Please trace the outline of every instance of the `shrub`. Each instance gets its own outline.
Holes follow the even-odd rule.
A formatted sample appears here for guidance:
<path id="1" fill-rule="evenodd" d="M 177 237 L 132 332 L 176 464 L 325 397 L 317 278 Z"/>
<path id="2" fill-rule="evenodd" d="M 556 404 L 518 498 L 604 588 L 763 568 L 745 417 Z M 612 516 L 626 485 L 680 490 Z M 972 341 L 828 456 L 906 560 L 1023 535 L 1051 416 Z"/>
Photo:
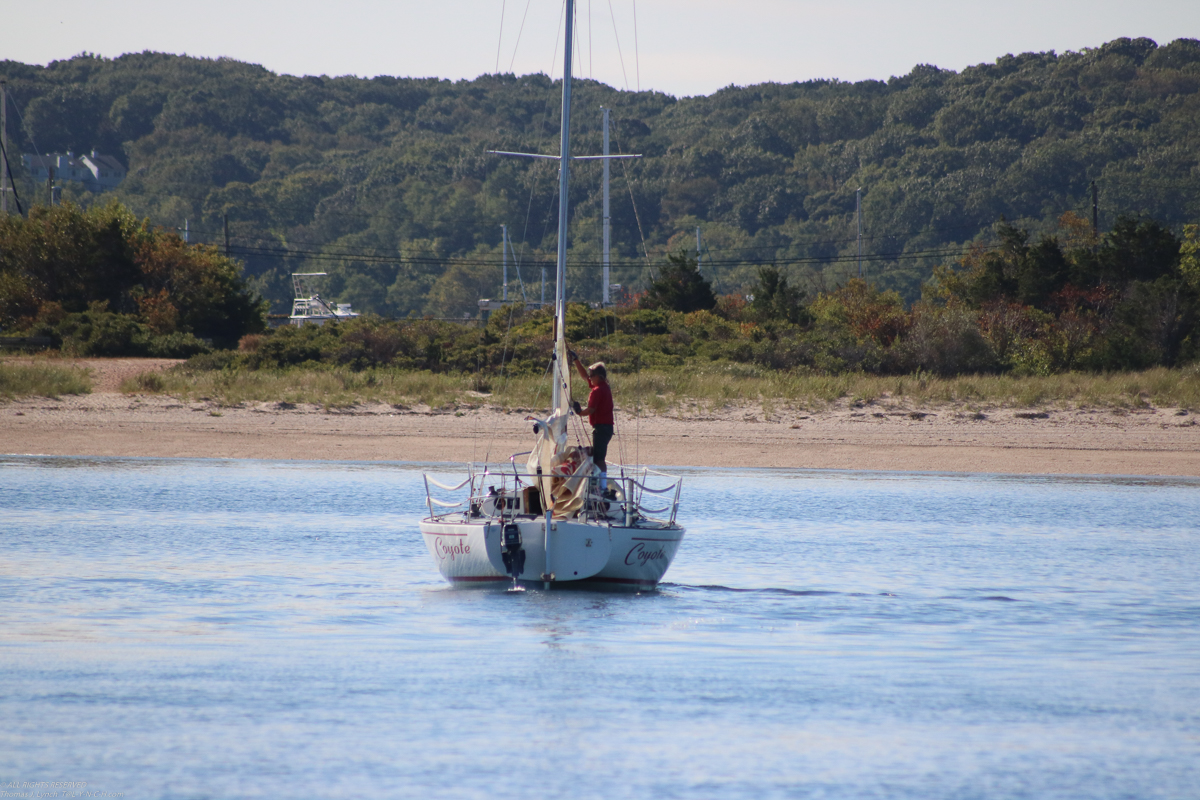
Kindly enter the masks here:
<path id="1" fill-rule="evenodd" d="M 208 352 L 212 349 L 207 343 L 190 333 L 174 332 L 169 334 L 158 336 L 151 336 L 148 341 L 146 351 L 148 355 L 161 358 L 190 358 L 199 354 Z"/>
<path id="2" fill-rule="evenodd" d="M 153 229 L 115 200 L 83 210 L 71 203 L 31 209 L 28 217 L 10 216 L 0 221 L 0 326 L 24 329 L 36 322 L 44 306 L 55 306 L 69 313 L 84 313 L 98 303 L 144 326 L 151 336 L 188 333 L 230 346 L 246 333 L 263 330 L 265 305 L 243 282 L 239 265 L 207 246 L 185 244 L 175 233 Z M 109 330 L 95 337 L 97 348 L 106 351 L 128 349 L 133 333 L 116 329 L 125 323 L 112 322 Z M 185 350 L 194 345 L 177 345 Z"/>
<path id="3" fill-rule="evenodd" d="M 298 326 L 289 325 L 276 329 L 261 340 L 255 350 L 245 354 L 247 365 L 254 369 L 295 365 L 307 362 L 320 362 L 324 355 L 333 353 L 340 336 L 340 322 L 330 322 L 320 326 L 309 324 Z"/>
<path id="4" fill-rule="evenodd" d="M 900 296 L 895 291 L 881 291 L 874 285 L 856 278 L 831 293 L 822 293 L 814 302 L 811 309 L 814 318 L 828 326 L 848 328 L 858 338 L 868 338 L 885 347 L 906 329 L 909 321 Z"/>
<path id="5" fill-rule="evenodd" d="M 91 381 L 86 370 L 53 366 L 41 363 L 27 364 L 0 364 L 0 398 L 11 399 L 29 396 L 56 397 L 66 394 L 80 395 L 90 393 L 92 389 Z"/>
<path id="6" fill-rule="evenodd" d="M 641 335 L 647 335 L 666 334 L 669 329 L 670 318 L 663 310 L 641 308 L 623 314 L 617 321 L 617 330 L 625 333 Z"/>
<path id="7" fill-rule="evenodd" d="M 238 364 L 238 353 L 228 350 L 219 350 L 195 355 L 188 359 L 182 366 L 185 371 L 192 372 L 208 372 L 224 370 Z"/>
<path id="8" fill-rule="evenodd" d="M 361 321 L 343 334 L 334 358 L 338 363 L 350 365 L 353 369 L 360 370 L 374 366 L 391 365 L 402 352 L 411 351 L 411 343 L 400 326 L 396 324 L 383 324 L 377 321 Z"/>
<path id="9" fill-rule="evenodd" d="M 157 335 L 133 315 L 113 313 L 107 310 L 105 300 L 92 303 L 86 311 L 75 313 L 63 313 L 57 304 L 49 304 L 31 330 L 34 335 L 49 336 L 54 345 L 67 354 L 82 357 L 148 356 L 174 358 L 185 358 L 211 350 L 210 346 L 190 333 L 175 332 L 164 335 Z"/>
<path id="10" fill-rule="evenodd" d="M 996 353 L 980 330 L 976 313 L 959 302 L 943 306 L 920 303 L 912 311 L 912 322 L 904 335 L 897 339 L 889 354 L 889 370 L 897 372 L 913 372 L 921 370 L 944 376 L 990 372 L 995 371 L 1000 363 Z"/>

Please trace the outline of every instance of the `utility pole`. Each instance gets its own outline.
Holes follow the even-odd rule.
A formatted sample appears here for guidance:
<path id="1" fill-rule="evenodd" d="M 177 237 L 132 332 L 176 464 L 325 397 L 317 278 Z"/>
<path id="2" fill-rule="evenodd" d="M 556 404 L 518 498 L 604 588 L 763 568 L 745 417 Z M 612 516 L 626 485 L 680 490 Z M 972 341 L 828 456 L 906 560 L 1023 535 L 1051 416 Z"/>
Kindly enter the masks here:
<path id="1" fill-rule="evenodd" d="M 4 157 L 5 163 L 0 166 L 0 215 L 7 216 L 8 212 L 8 194 L 10 190 L 10 182 L 8 178 L 8 167 L 7 117 L 6 80 L 0 80 L 0 143 Z"/>
<path id="2" fill-rule="evenodd" d="M 698 274 L 701 272 L 700 266 L 701 262 L 702 243 L 701 236 L 701 227 L 697 225 L 696 232 L 697 265 Z"/>
<path id="3" fill-rule="evenodd" d="M 224 254 L 228 259 L 230 250 L 230 245 L 228 221 L 228 216 L 226 212 L 223 216 L 224 250 Z"/>
<path id="4" fill-rule="evenodd" d="M 863 278 L 862 259 L 862 230 L 861 207 L 861 186 L 856 190 L 856 211 L 857 233 L 858 278 Z"/>
<path id="5" fill-rule="evenodd" d="M 502 234 L 502 259 L 503 267 L 502 298 L 503 302 L 507 302 L 508 296 L 507 263 L 507 230 L 505 224 L 501 224 Z"/>
<path id="6" fill-rule="evenodd" d="M 603 248 L 602 291 L 602 307 L 610 306 L 610 254 L 611 232 L 609 181 L 610 177 L 610 159 L 604 157 L 602 161 L 603 167 Z M 602 107 L 603 129 L 603 155 L 607 157 L 610 153 L 610 137 L 609 132 L 610 110 Z"/>
<path id="7" fill-rule="evenodd" d="M 185 244 L 189 243 L 189 220 L 185 218 L 184 235 L 183 239 L 184 239 Z"/>
<path id="8" fill-rule="evenodd" d="M 48 167 L 48 176 L 47 180 L 48 190 L 48 205 L 52 207 L 54 204 L 54 168 L 52 165 Z"/>

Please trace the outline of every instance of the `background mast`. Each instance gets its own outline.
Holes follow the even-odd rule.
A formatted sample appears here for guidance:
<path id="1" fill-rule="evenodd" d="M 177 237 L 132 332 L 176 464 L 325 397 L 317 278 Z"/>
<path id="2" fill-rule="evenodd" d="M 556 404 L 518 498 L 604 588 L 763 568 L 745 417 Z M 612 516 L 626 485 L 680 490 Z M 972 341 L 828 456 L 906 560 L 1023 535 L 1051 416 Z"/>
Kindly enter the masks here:
<path id="1" fill-rule="evenodd" d="M 507 235 L 506 224 L 501 224 L 502 232 L 502 260 L 503 266 L 502 301 L 507 303 L 508 295 L 507 264 Z"/>
<path id="2" fill-rule="evenodd" d="M 610 171 L 609 158 L 603 158 L 603 259 L 602 282 L 602 307 L 610 306 L 610 246 L 611 240 L 610 195 L 609 191 Z M 602 107 L 603 129 L 603 155 L 607 157 L 610 153 L 610 139 L 609 132 L 610 110 Z"/>
<path id="3" fill-rule="evenodd" d="M 5 164 L 0 165 L 0 215 L 7 216 L 8 210 L 8 199 L 9 185 L 7 163 L 8 165 L 7 118 L 6 80 L 0 80 L 0 149 L 4 153 Z"/>
<path id="4" fill-rule="evenodd" d="M 862 231 L 861 208 L 861 187 L 856 190 L 856 214 L 858 277 L 861 279 L 863 275 L 862 268 Z"/>

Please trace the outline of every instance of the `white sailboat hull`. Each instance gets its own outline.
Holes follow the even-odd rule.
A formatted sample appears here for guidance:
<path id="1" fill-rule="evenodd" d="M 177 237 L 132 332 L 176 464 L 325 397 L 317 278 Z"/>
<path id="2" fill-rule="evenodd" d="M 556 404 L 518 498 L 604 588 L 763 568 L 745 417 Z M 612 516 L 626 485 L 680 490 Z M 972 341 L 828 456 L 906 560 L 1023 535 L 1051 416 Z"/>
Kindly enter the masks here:
<path id="1" fill-rule="evenodd" d="M 549 560 L 547 554 L 546 523 L 544 517 L 507 522 L 520 528 L 525 561 L 517 579 L 524 583 L 548 583 L 553 586 L 575 585 L 581 588 L 653 590 L 663 577 L 680 546 L 685 531 L 681 526 L 637 525 L 627 527 L 594 521 L 562 520 L 553 522 L 549 534 Z M 441 521 L 426 519 L 419 524 L 423 538 L 443 577 L 455 586 L 501 585 L 513 582 L 513 577 L 506 570 L 501 550 L 503 526 L 499 520 Z"/>

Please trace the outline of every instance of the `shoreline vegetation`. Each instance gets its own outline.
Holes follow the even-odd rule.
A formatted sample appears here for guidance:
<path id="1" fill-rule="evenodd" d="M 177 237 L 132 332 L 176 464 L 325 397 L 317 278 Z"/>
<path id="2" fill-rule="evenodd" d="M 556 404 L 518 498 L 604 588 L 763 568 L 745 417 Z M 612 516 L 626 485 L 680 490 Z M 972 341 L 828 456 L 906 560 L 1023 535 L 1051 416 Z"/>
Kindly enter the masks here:
<path id="1" fill-rule="evenodd" d="M 619 376 L 626 412 L 632 416 L 669 413 L 684 408 L 707 410 L 758 403 L 768 415 L 776 405 L 815 411 L 842 400 L 853 404 L 911 405 L 915 409 L 950 405 L 1015 407 L 1025 409 L 1053 406 L 1120 408 L 1168 407 L 1200 410 L 1200 368 L 1177 369 L 1157 368 L 1143 372 L 1096 375 L 1077 373 L 1049 376 L 974 375 L 945 378 L 927 374 L 876 376 L 863 374 L 805 375 L 717 368 L 709 370 L 656 370 Z M 323 370 L 263 370 L 248 372 L 191 373 L 175 367 L 169 371 L 143 373 L 122 382 L 122 392 L 164 394 L 187 400 L 207 398 L 226 406 L 266 402 L 310 404 L 329 409 L 342 409 L 366 403 L 385 403 L 406 407 L 418 405 L 445 412 L 489 407 L 505 411 L 542 411 L 549 405 L 549 382 L 538 377 L 524 376 L 488 382 L 474 376 L 379 369 L 356 372 L 346 368 Z"/>
<path id="2" fill-rule="evenodd" d="M 810 299 L 776 268 L 761 268 L 752 295 L 717 295 L 686 250 L 671 255 L 650 288 L 629 303 L 607 309 L 569 303 L 566 336 L 585 361 L 606 360 L 631 418 L 753 409 L 766 419 L 776 412 L 873 405 L 914 413 L 949 406 L 973 415 L 990 408 L 1177 409 L 1187 413 L 1200 406 L 1200 228 L 1187 226 L 1182 239 L 1152 221 L 1123 220 L 1101 239 L 1068 214 L 1060 236 L 1029 245 L 1027 232 L 999 223 L 1004 246 L 971 252 L 954 267 L 939 267 L 924 287 L 925 298 L 907 307 L 899 296 L 857 278 Z M 547 360 L 554 334 L 549 309 L 508 305 L 483 320 L 385 319 L 373 315 L 322 325 L 267 327 L 263 303 L 240 281 L 238 264 L 138 221 L 117 204 L 84 213 L 66 206 L 1 226 L 27 253 L 4 267 L 0 298 L 19 331 L 50 341 L 54 354 L 10 364 L 0 374 L 0 398 L 81 394 L 91 390 L 87 374 L 66 366 L 70 357 L 159 356 L 151 369 L 129 371 L 105 390 L 199 401 L 226 408 L 265 403 L 339 410 L 374 404 L 442 412 L 544 410 L 548 405 Z M 34 259 L 62 239 L 60 226 L 88 233 L 70 254 Z M 105 265 L 70 285 L 68 265 Z M 208 295 L 194 295 L 187 286 L 208 286 Z"/>
<path id="3" fill-rule="evenodd" d="M 729 407 L 759 406 L 767 417 L 779 408 L 818 411 L 838 403 L 922 410 L 955 406 L 971 411 L 997 407 L 1024 410 L 1052 408 L 1131 410 L 1153 408 L 1175 408 L 1190 412 L 1200 411 L 1200 365 L 1106 374 L 1068 373 L 1047 376 L 973 375 L 945 377 L 924 373 L 882 376 L 859 373 L 828 375 L 785 373 L 730 364 L 708 368 L 643 371 L 616 376 L 626 414 L 632 417 L 680 413 L 701 413 Z M 402 410 L 420 406 L 434 413 L 453 413 L 476 409 L 518 412 L 545 410 L 550 386 L 540 375 L 484 379 L 480 376 L 380 368 L 356 371 L 347 367 L 195 371 L 185 362 L 163 369 L 141 370 L 121 379 L 115 389 L 124 395 L 160 395 L 186 402 L 208 402 L 226 408 L 255 404 L 310 405 L 327 410 L 346 410 L 369 404 L 387 404 Z M 88 394 L 95 390 L 92 368 L 53 357 L 8 357 L 0 363 L 0 400 Z"/>
<path id="4" fill-rule="evenodd" d="M 810 297 L 776 267 L 761 267 L 749 292 L 717 295 L 692 252 L 670 253 L 647 290 L 610 308 L 568 303 L 564 335 L 585 361 L 603 360 L 613 374 L 649 384 L 638 396 L 655 411 L 682 397 L 708 403 L 759 398 L 813 403 L 847 395 L 915 397 L 920 401 L 992 401 L 1038 403 L 1043 396 L 1088 402 L 1137 402 L 1141 393 L 1191 405 L 1195 393 L 1165 376 L 1200 364 L 1200 226 L 1186 225 L 1181 237 L 1157 222 L 1123 217 L 1102 237 L 1077 215 L 1063 214 L 1057 233 L 1031 243 L 1028 232 L 1001 221 L 995 228 L 1003 243 L 994 249 L 974 248 L 953 263 L 937 266 L 913 304 L 858 277 Z M 164 375 L 147 376 L 130 390 L 215 393 L 230 401 L 278 399 L 340 405 L 392 395 L 414 395 L 437 407 L 474 393 L 503 392 L 501 403 L 527 405 L 552 351 L 554 320 L 548 309 L 512 303 L 478 319 L 385 318 L 373 315 L 319 325 L 267 327 L 266 305 L 243 281 L 240 264 L 205 247 L 190 245 L 114 203 L 84 211 L 67 204 L 0 221 L 0 329 L 44 342 L 64 356 L 188 358 L 186 365 Z M 1118 375 L 1153 375 L 1146 385 L 1129 389 Z"/>
<path id="5" fill-rule="evenodd" d="M 71 366 L 61 366 L 50 363 L 25 363 L 0 360 L 0 402 L 33 397 L 56 399 L 63 395 L 84 395 L 93 392 L 93 382 L 88 369 Z"/>

